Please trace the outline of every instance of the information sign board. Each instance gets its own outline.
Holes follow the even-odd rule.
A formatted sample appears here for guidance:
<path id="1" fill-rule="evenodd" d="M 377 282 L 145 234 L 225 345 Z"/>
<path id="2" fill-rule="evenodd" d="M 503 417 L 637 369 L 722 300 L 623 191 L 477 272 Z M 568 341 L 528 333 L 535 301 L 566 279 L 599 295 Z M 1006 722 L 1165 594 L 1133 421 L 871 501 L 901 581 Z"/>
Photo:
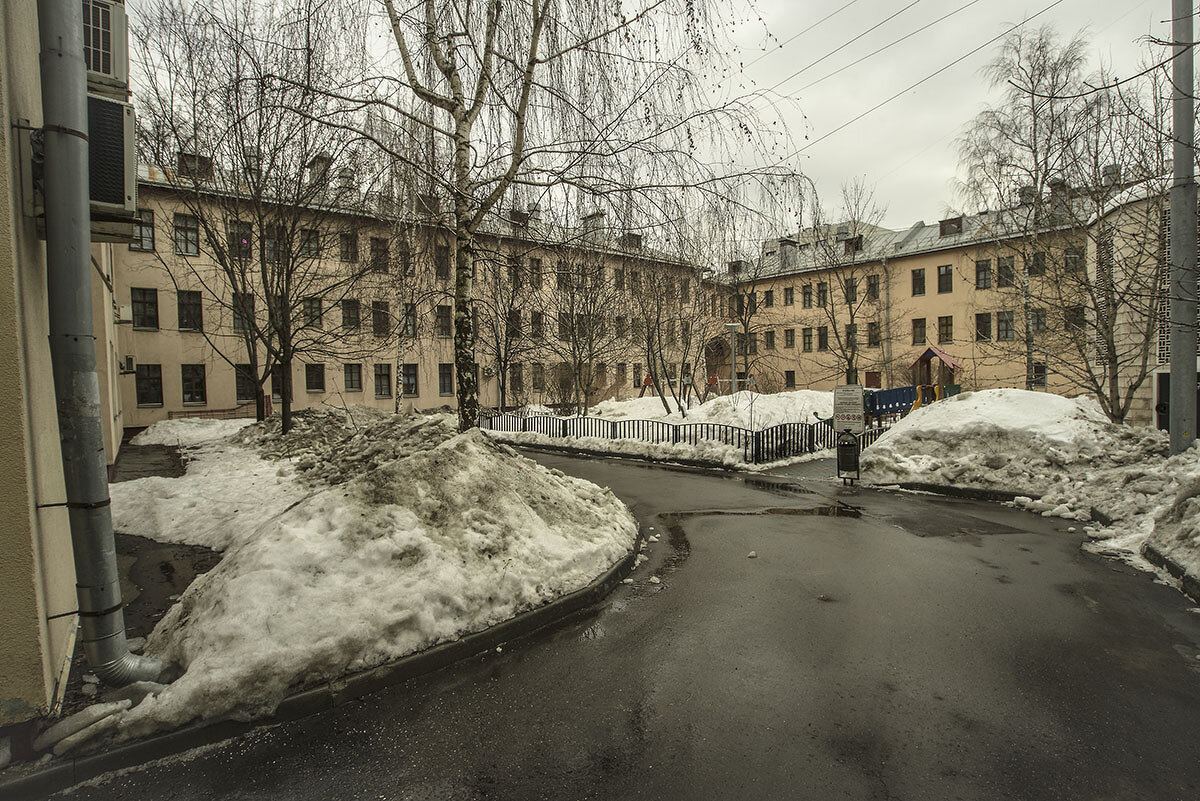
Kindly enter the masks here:
<path id="1" fill-rule="evenodd" d="M 834 415 L 833 426 L 836 431 L 840 433 L 848 430 L 852 433 L 858 434 L 864 432 L 864 394 L 863 387 L 858 385 L 835 386 L 834 395 Z"/>

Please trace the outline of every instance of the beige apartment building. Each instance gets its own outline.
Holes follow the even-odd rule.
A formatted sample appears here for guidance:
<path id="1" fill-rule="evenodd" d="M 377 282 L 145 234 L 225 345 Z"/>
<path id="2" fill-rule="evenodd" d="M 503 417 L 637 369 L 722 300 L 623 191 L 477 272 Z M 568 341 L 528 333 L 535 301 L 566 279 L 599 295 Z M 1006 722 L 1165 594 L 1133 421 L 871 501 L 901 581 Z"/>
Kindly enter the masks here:
<path id="1" fill-rule="evenodd" d="M 664 381 L 686 372 L 703 356 L 703 329 L 688 310 L 702 301 L 701 277 L 695 268 L 642 247 L 639 235 L 606 229 L 599 213 L 571 228 L 543 223 L 536 210 L 506 210 L 477 237 L 474 287 L 481 405 L 494 407 L 569 402 L 573 385 L 582 387 L 588 402 L 636 394 L 655 361 L 662 361 Z M 292 323 L 302 340 L 290 372 L 293 408 L 357 404 L 388 410 L 454 407 L 452 238 L 434 216 L 413 211 L 437 204 L 425 201 L 398 210 L 358 196 L 335 214 L 324 212 L 310 230 L 300 223 L 297 270 L 313 275 L 306 297 L 291 300 Z M 124 425 L 134 429 L 171 416 L 211 414 L 253 416 L 256 384 L 247 368 L 246 327 L 206 227 L 187 183 L 168 170 L 142 166 L 139 184 L 140 223 L 133 242 L 115 247 L 118 384 L 125 408 Z M 272 299 L 252 286 L 249 307 L 258 330 L 270 331 Z M 258 258 L 257 239 L 265 234 L 249 222 L 238 222 L 240 235 Z M 277 408 L 287 382 L 277 371 L 263 387 Z M 652 310 L 667 333 L 649 343 L 647 316 Z M 262 342 L 255 342 L 260 366 L 270 359 Z"/>
<path id="2" fill-rule="evenodd" d="M 1072 366 L 1082 359 L 1055 334 L 1078 325 L 1084 302 L 1047 289 L 1065 274 L 1083 274 L 1087 239 L 1067 227 L 1040 230 L 1035 237 L 1017 235 L 1004 215 L 994 213 L 957 217 L 896 231 L 850 222 L 765 242 L 756 264 L 736 263 L 726 281 L 738 291 L 728 309 L 750 334 L 739 346 L 745 366 L 761 390 L 803 387 L 826 390 L 850 380 L 875 388 L 951 383 L 967 390 L 1015 386 L 1071 393 Z"/>

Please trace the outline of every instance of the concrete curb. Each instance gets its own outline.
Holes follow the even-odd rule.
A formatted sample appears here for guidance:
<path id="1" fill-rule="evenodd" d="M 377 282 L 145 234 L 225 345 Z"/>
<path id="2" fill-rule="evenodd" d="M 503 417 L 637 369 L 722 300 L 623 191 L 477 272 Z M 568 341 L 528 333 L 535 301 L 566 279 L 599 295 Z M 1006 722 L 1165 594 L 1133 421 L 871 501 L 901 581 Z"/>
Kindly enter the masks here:
<path id="1" fill-rule="evenodd" d="M 1173 577 L 1181 581 L 1181 591 L 1194 602 L 1200 605 L 1200 577 L 1191 574 L 1181 565 L 1173 559 L 1160 551 L 1156 546 L 1148 542 L 1143 545 L 1141 552 L 1144 557 L 1155 566 L 1164 569 Z"/>
<path id="2" fill-rule="evenodd" d="M 10 801 L 40 799 L 106 773 L 133 767 L 201 746 L 226 740 L 262 726 L 306 717 L 398 683 L 433 672 L 456 662 L 491 650 L 500 644 L 534 632 L 595 604 L 608 595 L 633 569 L 638 552 L 636 548 L 586 587 L 486 629 L 376 667 L 328 681 L 285 698 L 271 717 L 249 722 L 226 720 L 192 725 L 99 753 L 53 760 L 46 768 L 0 783 L 0 798 Z"/>
<path id="3" fill-rule="evenodd" d="M 697 459 L 675 458 L 665 461 L 661 459 L 644 455 L 597 450 L 571 446 L 536 443 L 525 443 L 495 438 L 494 441 L 514 448 L 551 453 L 561 453 L 578 456 L 593 456 L 642 462 L 669 469 L 679 469 L 683 467 L 725 474 L 739 474 L 749 472 L 741 469 L 714 462 Z"/>
<path id="4" fill-rule="evenodd" d="M 897 486 L 903 489 L 919 491 L 972 500 L 999 502 L 1010 502 L 1025 494 L 998 490 L 989 490 L 913 482 L 906 482 L 897 484 L 885 485 L 871 485 L 878 489 L 886 488 L 886 486 Z"/>

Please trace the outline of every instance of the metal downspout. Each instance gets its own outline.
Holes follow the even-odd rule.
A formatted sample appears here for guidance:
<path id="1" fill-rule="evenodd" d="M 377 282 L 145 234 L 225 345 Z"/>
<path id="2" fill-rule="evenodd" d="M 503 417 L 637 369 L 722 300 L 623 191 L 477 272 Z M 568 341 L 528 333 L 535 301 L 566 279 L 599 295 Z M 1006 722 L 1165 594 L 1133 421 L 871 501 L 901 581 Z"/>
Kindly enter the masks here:
<path id="1" fill-rule="evenodd" d="M 118 686 L 141 680 L 157 680 L 162 670 L 161 662 L 128 652 L 109 501 L 93 328 L 86 89 L 86 69 L 83 56 L 83 24 L 79 0 L 39 0 L 38 9 L 45 159 L 44 182 L 50 345 L 66 497 L 74 558 L 82 643 L 90 667 L 105 684 Z"/>

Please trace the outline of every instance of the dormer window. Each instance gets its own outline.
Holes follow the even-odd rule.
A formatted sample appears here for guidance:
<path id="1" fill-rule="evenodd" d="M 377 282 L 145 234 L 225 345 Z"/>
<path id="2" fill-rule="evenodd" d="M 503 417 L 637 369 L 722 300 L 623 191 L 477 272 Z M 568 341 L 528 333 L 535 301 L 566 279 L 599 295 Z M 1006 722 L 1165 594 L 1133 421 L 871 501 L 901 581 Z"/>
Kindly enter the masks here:
<path id="1" fill-rule="evenodd" d="M 850 255 L 863 250 L 863 236 L 861 235 L 845 239 L 844 242 L 844 255 Z"/>
<path id="2" fill-rule="evenodd" d="M 963 227 L 963 218 L 961 215 L 956 217 L 943 220 L 939 222 L 939 236 L 942 237 L 962 233 Z"/>

